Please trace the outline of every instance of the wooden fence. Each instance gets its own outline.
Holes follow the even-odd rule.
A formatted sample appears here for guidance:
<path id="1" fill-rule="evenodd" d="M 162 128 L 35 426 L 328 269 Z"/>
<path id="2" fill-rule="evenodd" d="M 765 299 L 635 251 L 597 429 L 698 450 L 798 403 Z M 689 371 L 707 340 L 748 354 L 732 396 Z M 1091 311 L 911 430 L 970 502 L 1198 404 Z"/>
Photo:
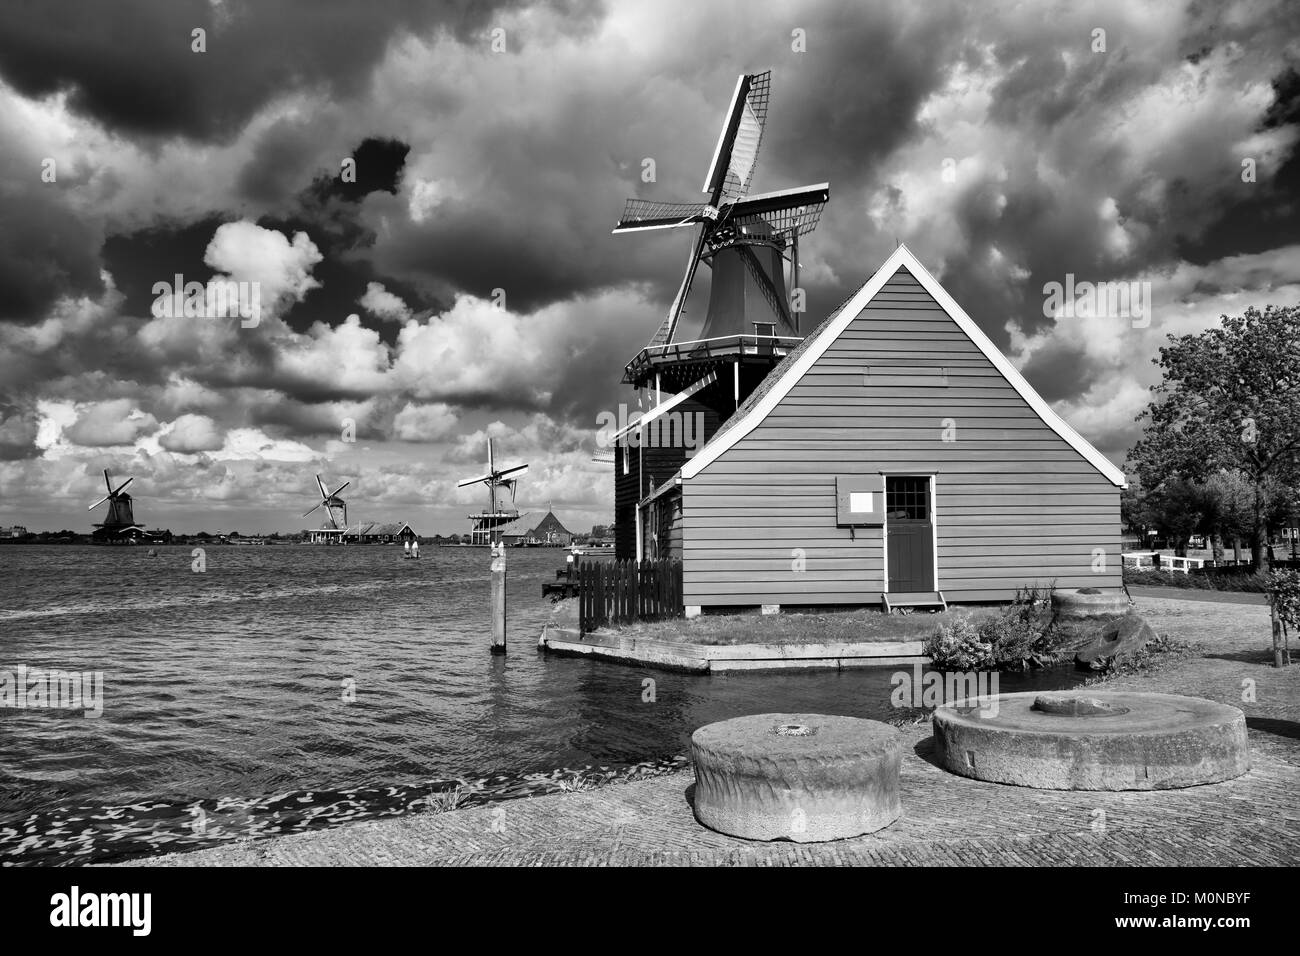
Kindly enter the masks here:
<path id="1" fill-rule="evenodd" d="M 578 589 L 580 630 L 584 633 L 604 626 L 624 624 L 637 620 L 656 620 L 682 616 L 682 566 L 680 561 L 665 559 L 656 561 L 631 561 L 581 562 L 578 568 Z"/>

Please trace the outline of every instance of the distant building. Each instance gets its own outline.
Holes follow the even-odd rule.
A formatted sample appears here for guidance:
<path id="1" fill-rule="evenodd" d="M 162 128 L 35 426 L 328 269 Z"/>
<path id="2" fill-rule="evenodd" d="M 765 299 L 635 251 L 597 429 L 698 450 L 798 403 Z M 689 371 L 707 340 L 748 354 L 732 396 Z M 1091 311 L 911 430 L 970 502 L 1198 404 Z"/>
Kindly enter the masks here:
<path id="1" fill-rule="evenodd" d="M 0 528 L 0 538 L 19 538 L 27 536 L 28 531 L 25 527 L 16 525 L 8 528 Z"/>
<path id="2" fill-rule="evenodd" d="M 351 543 L 387 543 L 417 540 L 418 536 L 409 524 L 405 522 L 386 523 L 372 522 L 360 522 L 346 528 L 344 532 L 344 541 Z"/>
<path id="3" fill-rule="evenodd" d="M 365 521 L 339 528 L 323 528 L 308 530 L 307 541 L 314 544 L 378 544 L 419 540 L 419 536 L 407 522 L 397 522 L 385 523 L 369 521 Z"/>
<path id="4" fill-rule="evenodd" d="M 573 536 L 560 522 L 549 509 L 546 513 L 534 512 L 525 512 L 512 521 L 498 527 L 495 532 L 507 546 L 567 546 L 571 544 Z"/>

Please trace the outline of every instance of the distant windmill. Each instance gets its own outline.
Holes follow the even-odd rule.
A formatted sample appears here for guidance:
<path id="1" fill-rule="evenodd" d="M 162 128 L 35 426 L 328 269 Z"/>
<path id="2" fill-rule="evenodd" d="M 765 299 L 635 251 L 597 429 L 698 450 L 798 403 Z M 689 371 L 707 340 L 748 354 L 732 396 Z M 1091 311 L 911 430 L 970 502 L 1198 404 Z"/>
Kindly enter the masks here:
<path id="1" fill-rule="evenodd" d="M 346 502 L 338 496 L 341 491 L 349 485 L 350 481 L 345 482 L 332 492 L 327 491 L 320 475 L 316 477 L 321 499 L 313 508 L 303 514 L 305 518 L 323 506 L 326 508 L 328 525 L 322 525 L 342 532 L 347 526 L 347 511 Z"/>
<path id="2" fill-rule="evenodd" d="M 488 486 L 490 502 L 489 512 L 495 514 L 498 510 L 497 487 L 506 487 L 510 489 L 512 504 L 514 500 L 515 486 L 519 478 L 528 468 L 527 463 L 500 470 L 495 469 L 492 439 L 488 438 L 488 472 L 483 475 L 458 481 L 457 487 L 461 488 L 482 482 Z"/>
<path id="3" fill-rule="evenodd" d="M 515 487 L 520 477 L 529 467 L 525 464 L 498 470 L 495 465 L 492 439 L 488 438 L 488 470 L 486 474 L 458 481 L 457 487 L 461 488 L 480 483 L 486 484 L 489 492 L 489 509 L 481 514 L 468 516 L 473 522 L 471 536 L 472 543 L 479 545 L 494 544 L 497 539 L 494 529 L 517 517 L 517 512 L 501 512 L 498 501 L 498 487 L 509 488 L 513 504 L 515 493 Z"/>
<path id="4" fill-rule="evenodd" d="M 712 290 L 700 340 L 736 335 L 798 336 L 798 319 L 785 292 L 783 260 L 788 254 L 791 266 L 791 287 L 798 287 L 798 239 L 815 229 L 829 196 L 829 183 L 747 196 L 767 116 L 771 73 L 767 72 L 739 76 L 702 191 L 709 196 L 706 203 L 669 203 L 629 198 L 613 233 L 699 226 L 683 279 L 667 316 L 650 343 L 650 348 L 671 344 L 699 263 L 705 260 L 713 269 Z"/>
<path id="5" fill-rule="evenodd" d="M 93 510 L 106 501 L 110 504 L 105 522 L 96 525 L 95 537 L 105 537 L 122 534 L 133 529 L 142 529 L 142 526 L 136 524 L 133 517 L 132 496 L 123 491 L 134 479 L 128 478 L 114 490 L 109 470 L 104 469 L 104 477 L 107 491 L 106 495 L 89 506 L 88 511 Z"/>

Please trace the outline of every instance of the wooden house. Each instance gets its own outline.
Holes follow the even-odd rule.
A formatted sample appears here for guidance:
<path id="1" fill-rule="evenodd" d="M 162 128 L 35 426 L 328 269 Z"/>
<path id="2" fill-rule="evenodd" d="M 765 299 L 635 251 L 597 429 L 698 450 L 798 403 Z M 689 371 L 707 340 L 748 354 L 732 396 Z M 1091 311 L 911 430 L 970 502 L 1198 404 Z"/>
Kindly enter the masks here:
<path id="1" fill-rule="evenodd" d="M 1120 491 L 1125 475 L 1058 416 L 906 247 L 900 246 L 864 286 L 742 391 L 742 356 L 735 356 L 734 377 L 718 371 L 675 407 L 695 407 L 708 419 L 700 448 L 616 446 L 616 479 L 631 487 L 617 495 L 620 557 L 680 558 L 686 612 L 747 606 L 910 604 L 1007 601 L 1024 585 L 1115 588 L 1121 585 Z M 663 414 L 664 401 L 631 427 L 636 431 Z"/>
<path id="2" fill-rule="evenodd" d="M 418 540 L 418 535 L 407 522 L 380 523 L 382 522 L 358 522 L 358 523 L 345 529 L 344 540 L 350 543 L 374 544 L 401 543 Z"/>

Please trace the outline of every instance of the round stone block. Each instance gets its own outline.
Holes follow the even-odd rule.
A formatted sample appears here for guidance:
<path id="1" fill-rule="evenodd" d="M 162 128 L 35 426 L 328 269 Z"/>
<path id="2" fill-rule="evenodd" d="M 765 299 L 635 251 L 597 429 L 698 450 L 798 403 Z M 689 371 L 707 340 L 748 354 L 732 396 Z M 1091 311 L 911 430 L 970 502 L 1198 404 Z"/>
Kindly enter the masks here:
<path id="1" fill-rule="evenodd" d="M 704 726 L 692 734 L 691 753 L 695 771 L 694 812 L 699 822 L 716 831 L 753 840 L 786 839 L 797 842 L 819 842 L 867 834 L 892 824 L 901 814 L 899 791 L 901 740 L 894 728 L 876 721 L 836 716 L 801 714 L 765 714 L 728 720 Z"/>
<path id="2" fill-rule="evenodd" d="M 1046 789 L 1071 790 L 1150 790 L 1180 788 L 1224 781 L 1245 773 L 1250 765 L 1244 713 L 1237 708 L 1202 699 L 1166 694 L 1085 691 L 1077 693 L 1020 693 L 956 702 L 937 707 L 932 719 L 940 764 L 953 773 L 986 781 Z"/>
<path id="3" fill-rule="evenodd" d="M 1123 615 L 1129 612 L 1131 607 L 1128 596 L 1120 589 L 1080 588 L 1082 589 L 1060 589 L 1053 592 L 1052 599 L 1053 608 L 1058 616 L 1068 618 L 1106 617 Z"/>

